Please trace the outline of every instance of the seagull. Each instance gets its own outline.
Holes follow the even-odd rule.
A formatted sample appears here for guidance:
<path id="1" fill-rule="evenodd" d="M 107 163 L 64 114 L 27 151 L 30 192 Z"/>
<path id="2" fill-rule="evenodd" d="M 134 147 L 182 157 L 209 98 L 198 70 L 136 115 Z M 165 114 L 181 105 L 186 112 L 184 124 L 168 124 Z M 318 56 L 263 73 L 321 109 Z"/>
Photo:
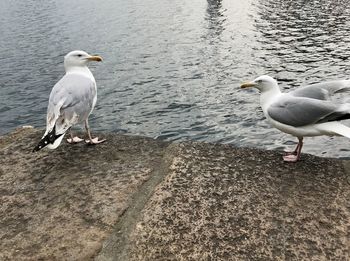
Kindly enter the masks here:
<path id="1" fill-rule="evenodd" d="M 267 75 L 263 75 L 250 82 L 242 83 L 241 88 L 255 87 L 261 92 L 260 101 L 260 105 L 266 118 L 272 126 L 283 132 L 290 134 L 298 138 L 298 143 L 294 151 L 288 152 L 283 156 L 283 160 L 287 162 L 297 162 L 300 158 L 304 137 L 325 135 L 332 136 L 342 136 L 350 138 L 350 128 L 344 125 L 339 121 L 343 120 L 350 119 L 350 103 L 336 103 L 331 100 L 332 95 L 350 90 L 350 80 L 342 80 L 332 81 L 308 85 L 286 93 L 281 92 L 276 80 Z"/>
<path id="2" fill-rule="evenodd" d="M 47 124 L 45 133 L 40 141 L 33 151 L 38 151 L 45 147 L 52 149 L 58 148 L 66 132 L 74 125 L 84 122 L 88 139 L 85 143 L 92 144 L 96 144 L 104 142 L 105 140 L 99 140 L 98 137 L 92 138 L 88 122 L 88 117 L 93 110 L 97 99 L 97 93 L 96 82 L 93 75 L 87 66 L 89 62 L 93 61 L 102 62 L 102 57 L 95 55 L 90 55 L 83 51 L 78 50 L 68 53 L 64 58 L 64 66 L 66 74 L 55 84 L 50 94 L 47 112 Z M 78 137 L 74 137 L 70 131 L 70 138 L 66 140 L 71 144 L 80 142 L 85 140 Z"/>

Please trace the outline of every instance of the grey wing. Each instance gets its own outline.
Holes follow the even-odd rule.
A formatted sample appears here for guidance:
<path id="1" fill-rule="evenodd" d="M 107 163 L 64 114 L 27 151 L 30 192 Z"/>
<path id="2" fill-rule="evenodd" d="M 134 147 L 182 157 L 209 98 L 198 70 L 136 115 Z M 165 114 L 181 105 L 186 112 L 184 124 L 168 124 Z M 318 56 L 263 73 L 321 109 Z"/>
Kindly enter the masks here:
<path id="1" fill-rule="evenodd" d="M 350 80 L 340 80 L 336 81 L 332 81 L 321 83 L 314 84 L 299 88 L 293 91 L 289 92 L 289 94 L 294 96 L 297 97 L 305 97 L 322 100 L 329 100 L 330 98 L 333 94 L 342 92 L 350 90 Z"/>
<path id="2" fill-rule="evenodd" d="M 69 74 L 71 75 L 65 75 L 54 87 L 50 95 L 50 96 L 47 114 L 47 130 L 51 130 L 56 123 L 56 132 L 57 134 L 65 132 L 68 128 L 77 123 L 84 121 L 88 117 L 92 110 L 94 105 L 94 101 L 96 98 L 96 89 L 95 82 L 89 78 L 81 75 Z"/>
<path id="3" fill-rule="evenodd" d="M 318 123 L 342 119 L 348 115 L 346 111 L 340 111 L 337 106 L 328 101 L 323 101 L 315 99 L 299 97 L 294 97 L 287 94 L 278 101 L 270 105 L 267 111 L 268 115 L 274 120 L 290 126 L 299 127 L 311 124 Z"/>

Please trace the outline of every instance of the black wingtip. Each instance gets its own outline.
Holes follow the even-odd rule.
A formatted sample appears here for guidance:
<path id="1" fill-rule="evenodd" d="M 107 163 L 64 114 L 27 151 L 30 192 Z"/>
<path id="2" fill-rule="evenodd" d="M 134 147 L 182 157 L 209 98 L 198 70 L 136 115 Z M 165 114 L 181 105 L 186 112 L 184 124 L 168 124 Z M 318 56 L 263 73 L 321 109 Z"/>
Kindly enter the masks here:
<path id="1" fill-rule="evenodd" d="M 35 148 L 34 146 L 34 150 L 33 148 L 32 153 L 36 152 L 42 149 L 44 147 L 40 145 L 42 144 L 40 144 L 42 142 L 39 142 L 39 143 Z"/>
<path id="2" fill-rule="evenodd" d="M 64 135 L 62 134 L 56 135 L 55 126 L 54 127 L 47 135 L 46 135 L 42 138 L 38 144 L 32 151 L 33 153 L 40 150 L 45 147 L 49 144 L 53 144 L 57 138 L 58 139 L 60 136 Z"/>
<path id="3" fill-rule="evenodd" d="M 41 139 L 36 147 L 34 147 L 34 150 L 33 148 L 32 152 L 36 152 L 40 150 L 46 146 L 50 143 L 49 138 L 49 134 L 47 135 Z M 54 142 L 53 140 L 52 144 Z"/>

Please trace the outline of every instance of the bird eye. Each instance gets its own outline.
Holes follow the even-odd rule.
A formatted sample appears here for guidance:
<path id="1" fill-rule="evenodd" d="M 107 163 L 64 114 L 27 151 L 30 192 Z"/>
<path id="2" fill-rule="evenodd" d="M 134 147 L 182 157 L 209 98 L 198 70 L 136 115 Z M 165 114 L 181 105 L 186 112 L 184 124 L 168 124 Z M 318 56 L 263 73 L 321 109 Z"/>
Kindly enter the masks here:
<path id="1" fill-rule="evenodd" d="M 82 54 L 77 54 L 78 57 L 82 57 Z"/>

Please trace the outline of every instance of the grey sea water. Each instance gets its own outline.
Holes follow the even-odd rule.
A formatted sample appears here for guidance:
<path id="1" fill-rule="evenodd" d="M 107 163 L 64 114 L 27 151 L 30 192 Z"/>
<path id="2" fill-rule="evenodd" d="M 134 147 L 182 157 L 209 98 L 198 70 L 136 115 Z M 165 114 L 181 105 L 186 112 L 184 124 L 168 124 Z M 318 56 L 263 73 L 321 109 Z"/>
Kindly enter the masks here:
<path id="1" fill-rule="evenodd" d="M 255 91 L 239 90 L 240 83 L 263 74 L 268 74 L 278 79 L 282 89 L 289 90 L 301 85 L 327 80 L 350 78 L 350 6 L 349 1 L 319 1 L 225 0 L 221 1 L 187 0 L 103 0 L 26 0 L 1 0 L 0 8 L 0 134 L 6 133 L 20 125 L 32 125 L 44 128 L 47 103 L 50 90 L 64 73 L 63 56 L 71 50 L 80 49 L 103 56 L 104 62 L 90 66 L 98 85 L 98 102 L 89 122 L 93 130 L 134 134 L 170 140 L 195 140 L 233 144 L 237 146 L 250 146 L 268 149 L 283 149 L 295 145 L 295 138 L 271 128 L 267 123 L 259 106 L 259 94 Z M 319 155 L 337 157 L 350 157 L 350 143 L 346 138 L 336 137 L 306 138 L 303 151 Z"/>

